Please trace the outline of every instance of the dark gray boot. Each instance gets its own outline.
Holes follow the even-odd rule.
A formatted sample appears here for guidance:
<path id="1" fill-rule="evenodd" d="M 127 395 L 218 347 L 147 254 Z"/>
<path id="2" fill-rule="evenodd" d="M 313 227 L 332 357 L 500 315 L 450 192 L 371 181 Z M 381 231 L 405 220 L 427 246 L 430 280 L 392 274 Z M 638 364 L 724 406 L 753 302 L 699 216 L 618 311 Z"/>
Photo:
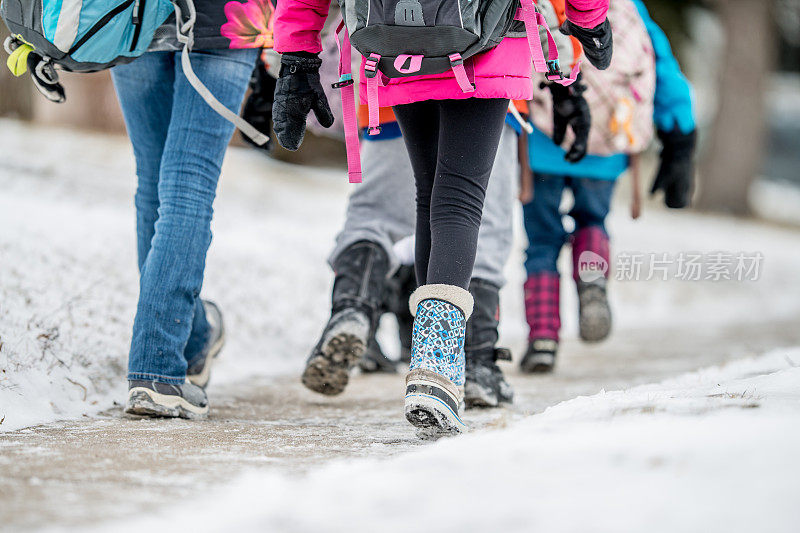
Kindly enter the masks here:
<path id="1" fill-rule="evenodd" d="M 577 286 L 579 305 L 579 330 L 580 338 L 586 342 L 599 342 L 606 339 L 610 335 L 612 324 L 612 316 L 606 292 L 607 280 L 602 278 L 591 282 L 578 281 Z"/>
<path id="2" fill-rule="evenodd" d="M 370 339 L 374 334 L 381 311 L 381 307 L 389 266 L 389 258 L 381 246 L 369 241 L 359 241 L 345 249 L 334 261 L 335 279 L 332 295 L 332 313 L 318 343 L 309 357 L 302 378 L 303 385 L 313 391 L 328 395 L 340 394 L 348 383 L 350 370 L 364 354 Z"/>
<path id="3" fill-rule="evenodd" d="M 469 290 L 474 299 L 474 308 L 472 316 L 467 324 L 465 345 L 466 365 L 465 400 L 467 408 L 476 407 L 496 407 L 503 403 L 511 403 L 513 399 L 513 391 L 497 364 L 497 360 L 510 359 L 507 349 L 497 348 L 499 316 L 499 287 L 484 280 L 471 279 Z"/>

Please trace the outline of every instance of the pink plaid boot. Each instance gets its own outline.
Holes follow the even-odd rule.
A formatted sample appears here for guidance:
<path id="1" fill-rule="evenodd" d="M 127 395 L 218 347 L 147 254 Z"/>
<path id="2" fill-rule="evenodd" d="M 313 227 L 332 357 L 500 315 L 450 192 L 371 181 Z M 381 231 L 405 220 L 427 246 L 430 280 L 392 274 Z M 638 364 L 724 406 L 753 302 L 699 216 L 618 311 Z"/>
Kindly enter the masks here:
<path id="1" fill-rule="evenodd" d="M 526 318 L 530 328 L 529 345 L 521 364 L 522 371 L 529 373 L 547 373 L 553 370 L 558 347 L 559 333 L 561 324 L 559 303 L 560 299 L 560 281 L 558 273 L 554 272 L 531 273 L 524 286 L 525 298 Z"/>
<path id="2" fill-rule="evenodd" d="M 605 231 L 597 226 L 590 226 L 576 231 L 573 237 L 572 249 L 573 257 L 573 277 L 576 282 L 579 300 L 579 331 L 581 339 L 587 342 L 598 342 L 604 340 L 610 334 L 612 323 L 611 309 L 608 302 L 606 289 L 610 268 L 609 238 Z"/>

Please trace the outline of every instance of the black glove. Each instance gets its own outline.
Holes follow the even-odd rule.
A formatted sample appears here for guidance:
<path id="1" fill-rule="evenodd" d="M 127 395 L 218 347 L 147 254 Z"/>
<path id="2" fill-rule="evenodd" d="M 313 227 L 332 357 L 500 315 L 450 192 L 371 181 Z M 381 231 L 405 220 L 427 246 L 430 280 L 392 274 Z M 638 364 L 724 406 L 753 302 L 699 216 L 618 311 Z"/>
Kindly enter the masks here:
<path id="1" fill-rule="evenodd" d="M 575 135 L 575 139 L 565 156 L 565 160 L 574 164 L 584 158 L 587 152 L 589 134 L 591 126 L 591 116 L 588 104 L 583 96 L 586 86 L 580 83 L 580 76 L 575 83 L 567 87 L 554 83 L 543 84 L 550 89 L 553 99 L 553 118 L 554 122 L 553 137 L 554 143 L 560 146 L 564 141 L 567 127 L 571 127 Z"/>
<path id="2" fill-rule="evenodd" d="M 243 106 L 242 117 L 260 131 L 269 133 L 271 125 L 273 102 L 276 84 L 276 79 L 269 74 L 263 61 L 259 57 L 254 70 L 249 85 L 251 92 Z M 271 138 L 266 145 L 260 146 L 255 143 L 246 135 L 242 134 L 243 139 L 255 147 L 270 152 L 272 145 Z"/>
<path id="3" fill-rule="evenodd" d="M 612 60 L 613 48 L 613 40 L 611 27 L 608 19 L 594 28 L 589 29 L 581 27 L 573 23 L 568 20 L 564 22 L 560 28 L 561 33 L 575 37 L 582 45 L 587 58 L 598 70 L 604 70 L 608 68 Z"/>
<path id="4" fill-rule="evenodd" d="M 651 196 L 660 189 L 664 191 L 666 206 L 672 208 L 683 208 L 689 204 L 694 177 L 694 168 L 693 159 L 696 143 L 696 130 L 684 135 L 677 127 L 672 132 L 658 131 L 658 136 L 663 145 L 660 157 L 661 161 L 660 167 L 651 190 Z"/>
<path id="5" fill-rule="evenodd" d="M 272 114 L 275 134 L 281 146 L 292 151 L 297 150 L 302 142 L 306 126 L 306 119 L 310 111 L 313 110 L 320 124 L 327 128 L 333 124 L 334 118 L 321 84 L 319 71 L 322 61 L 314 54 L 306 52 L 282 54 L 280 72 L 276 87 Z"/>

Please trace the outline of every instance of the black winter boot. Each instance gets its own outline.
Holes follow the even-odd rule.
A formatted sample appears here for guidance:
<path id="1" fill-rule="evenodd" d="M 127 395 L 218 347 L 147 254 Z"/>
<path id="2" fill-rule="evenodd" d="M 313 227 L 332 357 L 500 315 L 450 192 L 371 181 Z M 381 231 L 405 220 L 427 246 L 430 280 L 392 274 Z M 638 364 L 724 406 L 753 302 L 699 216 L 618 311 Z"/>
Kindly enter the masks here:
<path id="1" fill-rule="evenodd" d="M 499 316 L 499 289 L 496 285 L 480 279 L 471 279 L 469 290 L 474 299 L 474 310 L 466 328 L 465 354 L 466 362 L 465 402 L 467 408 L 476 407 L 496 407 L 502 403 L 511 403 L 513 399 L 513 390 L 506 380 L 497 364 L 498 359 L 510 359 L 508 350 L 497 348 Z"/>
<path id="2" fill-rule="evenodd" d="M 364 354 L 370 339 L 374 334 L 381 311 L 381 305 L 389 267 L 389 259 L 386 253 L 378 244 L 368 241 L 360 241 L 346 248 L 334 261 L 335 279 L 332 294 L 332 313 L 318 343 L 309 357 L 302 378 L 303 385 L 313 391 L 328 395 L 340 394 L 348 383 L 350 370 Z"/>

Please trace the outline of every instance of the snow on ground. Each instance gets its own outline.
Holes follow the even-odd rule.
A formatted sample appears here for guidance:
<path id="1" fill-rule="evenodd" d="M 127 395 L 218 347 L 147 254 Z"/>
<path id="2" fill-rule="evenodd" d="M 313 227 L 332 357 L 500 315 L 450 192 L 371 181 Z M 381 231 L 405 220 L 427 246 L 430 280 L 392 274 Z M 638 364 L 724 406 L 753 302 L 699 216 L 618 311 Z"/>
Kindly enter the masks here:
<path id="1" fill-rule="evenodd" d="M 131 149 L 125 138 L 38 127 L 0 120 L 0 145 L 17 146 L 20 139 L 36 139 L 35 149 L 4 154 L 0 167 L 0 416 L 2 431 L 58 419 L 90 414 L 124 399 L 124 370 L 137 293 L 133 201 L 135 183 Z M 214 382 L 230 382 L 256 375 L 297 374 L 324 323 L 328 310 L 331 275 L 325 261 L 343 217 L 348 186 L 343 171 L 292 166 L 271 160 L 251 150 L 233 148 L 227 157 L 215 209 L 214 240 L 209 254 L 204 296 L 221 303 L 228 326 L 228 345 L 215 371 Z M 677 253 L 681 251 L 761 252 L 764 256 L 762 276 L 755 282 L 620 281 L 613 284 L 611 295 L 616 314 L 616 335 L 636 328 L 685 327 L 717 328 L 758 319 L 784 319 L 800 314 L 799 283 L 795 270 L 800 260 L 800 231 L 755 222 L 649 209 L 641 221 L 629 221 L 626 206 L 618 205 L 609 222 L 616 251 Z M 524 241 L 518 235 L 516 251 L 507 269 L 509 283 L 503 293 L 504 320 L 501 328 L 503 342 L 518 349 L 524 346 L 527 331 L 523 320 L 521 251 Z M 575 292 L 570 281 L 562 286 L 564 337 L 576 336 Z M 569 257 L 564 253 L 562 265 L 568 273 Z"/>
<path id="2" fill-rule="evenodd" d="M 800 454 L 800 348 L 776 350 L 757 358 L 699 371 L 656 384 L 572 399 L 507 428 L 441 440 L 434 445 L 387 460 L 350 460 L 331 463 L 302 477 L 260 472 L 246 475 L 224 488 L 128 525 L 132 532 L 163 526 L 165 520 L 195 531 L 290 531 L 397 532 L 414 531 L 465 532 L 477 531 L 618 532 L 795 532 L 800 521 Z"/>
<path id="3" fill-rule="evenodd" d="M 750 190 L 750 203 L 754 213 L 760 217 L 778 222 L 787 224 L 800 225 L 800 212 L 798 208 L 800 204 L 800 187 L 787 181 L 760 179 L 753 183 Z"/>

